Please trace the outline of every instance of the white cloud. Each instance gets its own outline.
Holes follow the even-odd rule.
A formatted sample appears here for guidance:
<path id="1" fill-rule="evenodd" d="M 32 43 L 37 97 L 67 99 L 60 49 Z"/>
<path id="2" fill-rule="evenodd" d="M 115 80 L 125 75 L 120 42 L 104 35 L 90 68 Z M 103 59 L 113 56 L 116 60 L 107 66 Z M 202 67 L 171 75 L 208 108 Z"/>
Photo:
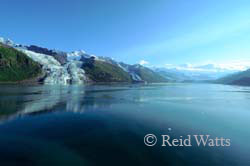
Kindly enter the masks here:
<path id="1" fill-rule="evenodd" d="M 225 69 L 237 70 L 242 71 L 246 70 L 250 68 L 250 61 L 232 61 L 230 62 L 221 64 L 217 64 L 218 67 Z"/>
<path id="2" fill-rule="evenodd" d="M 165 64 L 165 68 L 169 69 L 173 69 L 191 71 L 209 72 L 213 72 L 230 71 L 243 71 L 249 69 L 250 69 L 250 61 L 242 60 L 243 61 L 238 60 L 240 61 L 233 61 L 221 63 L 214 63 L 198 64 L 185 64 L 179 65 Z"/>
<path id="3" fill-rule="evenodd" d="M 144 60 L 142 60 L 138 63 L 141 65 L 145 65 L 149 64 L 149 62 Z"/>

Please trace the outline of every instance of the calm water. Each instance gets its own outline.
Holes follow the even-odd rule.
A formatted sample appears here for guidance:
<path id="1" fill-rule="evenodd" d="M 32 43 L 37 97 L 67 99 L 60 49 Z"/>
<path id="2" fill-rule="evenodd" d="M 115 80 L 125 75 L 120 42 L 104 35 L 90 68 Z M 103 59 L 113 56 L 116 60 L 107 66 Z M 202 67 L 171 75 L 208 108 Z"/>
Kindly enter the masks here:
<path id="1" fill-rule="evenodd" d="M 169 84 L 159 85 L 113 85 L 106 86 L 102 85 L 96 86 L 12 86 L 0 85 L 0 161 L 1 165 L 67 165 L 176 165 L 250 165 L 250 88 L 246 87 L 205 84 Z M 199 147 L 195 144 L 191 147 L 161 147 L 161 138 L 163 134 L 176 138 L 183 136 L 197 134 L 208 134 L 212 137 L 230 138 L 231 142 L 231 147 Z M 152 147 L 147 147 L 144 143 L 144 136 L 149 133 L 157 135 L 158 143 Z"/>

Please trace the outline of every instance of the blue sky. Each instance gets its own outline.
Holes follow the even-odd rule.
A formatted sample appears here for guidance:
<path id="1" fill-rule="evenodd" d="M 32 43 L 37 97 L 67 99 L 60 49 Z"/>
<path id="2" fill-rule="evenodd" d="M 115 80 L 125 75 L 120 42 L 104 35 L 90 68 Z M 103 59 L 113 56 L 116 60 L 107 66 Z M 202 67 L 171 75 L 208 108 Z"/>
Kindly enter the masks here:
<path id="1" fill-rule="evenodd" d="M 117 60 L 133 64 L 142 60 L 147 61 L 152 65 L 161 66 L 167 64 L 179 64 L 188 63 L 197 64 L 209 62 L 219 62 L 223 63 L 227 61 L 242 60 L 250 60 L 250 1 L 248 0 L 182 0 L 159 0 L 155 1 L 151 0 L 35 0 L 1 0 L 0 9 L 1 20 L 0 29 L 0 36 L 11 39 L 18 43 L 27 44 L 34 44 L 50 48 L 54 48 L 66 51 L 70 51 L 83 49 L 88 53 L 94 54 L 100 56 L 107 56 L 112 57 Z"/>

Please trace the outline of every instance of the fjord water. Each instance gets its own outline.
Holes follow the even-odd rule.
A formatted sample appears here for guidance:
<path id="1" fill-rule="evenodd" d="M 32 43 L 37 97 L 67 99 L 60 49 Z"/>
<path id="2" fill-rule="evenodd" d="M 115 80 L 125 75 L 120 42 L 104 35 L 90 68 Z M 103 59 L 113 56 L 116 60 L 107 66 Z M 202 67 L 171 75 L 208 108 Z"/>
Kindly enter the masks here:
<path id="1" fill-rule="evenodd" d="M 152 84 L 150 85 L 100 85 L 64 86 L 42 85 L 30 86 L 0 85 L 0 161 L 1 165 L 121 165 L 250 165 L 250 88 L 246 87 L 208 84 Z M 217 137 L 230 138 L 231 147 L 199 147 L 195 144 L 191 147 L 161 147 L 161 135 L 169 135 L 172 139 L 195 134 L 211 135 L 213 138 Z M 145 134 L 155 134 L 159 140 L 155 146 L 149 147 L 144 144 L 144 138 Z"/>

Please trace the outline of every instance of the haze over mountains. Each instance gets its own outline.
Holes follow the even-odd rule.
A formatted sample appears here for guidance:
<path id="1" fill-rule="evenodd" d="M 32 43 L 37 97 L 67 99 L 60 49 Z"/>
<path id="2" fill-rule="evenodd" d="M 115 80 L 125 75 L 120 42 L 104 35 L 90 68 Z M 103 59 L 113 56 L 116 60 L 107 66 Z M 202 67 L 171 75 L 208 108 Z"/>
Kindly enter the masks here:
<path id="1" fill-rule="evenodd" d="M 1 47 L 0 58 L 0 82 L 8 82 L 30 80 L 47 84 L 82 84 L 88 82 L 141 82 L 145 83 L 166 82 L 190 82 L 188 81 L 197 82 L 213 81 L 216 83 L 235 84 L 244 85 L 249 85 L 249 70 L 245 71 L 246 69 L 250 68 L 250 63 L 246 63 L 243 65 L 235 63 L 229 64 L 213 64 L 197 65 L 185 64 L 176 66 L 168 64 L 164 67 L 147 67 L 149 63 L 145 61 L 141 64 L 130 65 L 123 62 L 118 62 L 111 58 L 107 57 L 98 56 L 87 54 L 84 50 L 69 52 L 65 52 L 57 50 L 52 50 L 33 45 L 27 46 L 16 44 L 12 41 L 8 39 L 0 38 Z M 35 73 L 25 73 L 24 70 L 29 67 L 30 64 L 37 64 L 41 67 L 36 66 Z M 21 63 L 19 56 L 21 56 L 27 59 L 25 63 Z M 18 70 L 13 64 L 19 66 Z M 22 74 L 18 74 L 23 69 Z M 10 55 L 5 55 L 10 53 Z"/>
<path id="2" fill-rule="evenodd" d="M 164 67 L 153 67 L 154 70 L 169 78 L 171 80 L 187 81 L 188 80 L 198 81 L 211 80 L 215 80 L 222 77 L 238 72 L 243 71 L 249 68 L 250 68 L 250 63 L 243 66 L 237 65 L 239 66 L 235 65 L 231 66 L 231 64 L 217 65 L 219 64 L 207 63 L 209 64 L 199 65 L 186 64 L 178 65 L 174 65 L 168 64 Z"/>

